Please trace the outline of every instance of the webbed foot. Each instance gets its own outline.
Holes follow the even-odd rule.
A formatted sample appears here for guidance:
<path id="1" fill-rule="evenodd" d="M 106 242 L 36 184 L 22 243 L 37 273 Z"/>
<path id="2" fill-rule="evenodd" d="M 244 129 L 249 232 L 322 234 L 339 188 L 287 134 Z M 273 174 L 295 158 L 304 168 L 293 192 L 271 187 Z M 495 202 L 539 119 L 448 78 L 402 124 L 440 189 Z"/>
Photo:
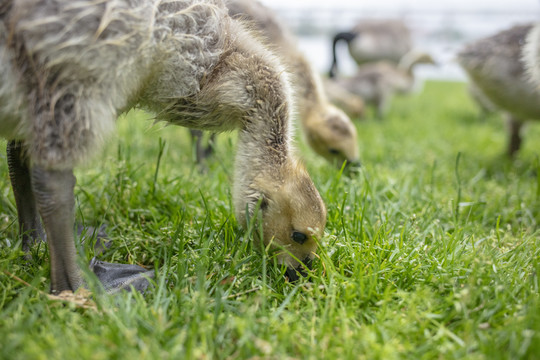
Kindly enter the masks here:
<path id="1" fill-rule="evenodd" d="M 130 290 L 132 285 L 136 291 L 144 293 L 149 285 L 148 279 L 154 278 L 154 272 L 146 270 L 145 268 L 135 265 L 110 263 L 99 260 L 95 256 L 90 262 L 89 267 L 99 279 L 107 293 L 114 293 L 121 290 Z M 83 245 L 87 242 L 95 240 L 94 247 L 94 254 L 98 256 L 111 246 L 111 242 L 106 232 L 106 226 L 102 224 L 99 228 L 91 227 L 84 227 L 78 224 L 78 234 Z"/>
<path id="2" fill-rule="evenodd" d="M 98 260 L 94 257 L 90 262 L 89 267 L 99 279 L 107 293 L 115 293 L 122 290 L 130 290 L 132 286 L 138 292 L 144 293 L 150 284 L 149 279 L 154 278 L 154 271 L 146 269 L 137 265 L 123 264 L 110 263 Z"/>

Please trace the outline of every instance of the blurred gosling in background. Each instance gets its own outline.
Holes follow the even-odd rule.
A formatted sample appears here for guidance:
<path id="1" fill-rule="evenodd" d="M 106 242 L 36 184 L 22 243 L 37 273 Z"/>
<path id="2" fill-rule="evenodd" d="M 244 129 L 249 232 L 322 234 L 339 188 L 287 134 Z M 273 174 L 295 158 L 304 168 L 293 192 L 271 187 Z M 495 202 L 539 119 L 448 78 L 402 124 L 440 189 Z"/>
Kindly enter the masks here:
<path id="1" fill-rule="evenodd" d="M 435 62 L 429 54 L 422 52 L 412 51 L 404 55 L 397 66 L 387 61 L 382 61 L 366 64 L 359 66 L 356 74 L 350 77 L 336 78 L 334 80 L 337 84 L 352 93 L 363 98 L 365 103 L 374 106 L 376 110 L 376 114 L 378 118 L 383 118 L 388 110 L 392 99 L 395 94 L 407 94 L 413 91 L 416 85 L 413 71 L 415 66 L 421 64 L 435 64 Z"/>
<path id="2" fill-rule="evenodd" d="M 540 93 L 537 86 L 532 82 L 530 73 L 526 70 L 524 58 L 528 60 L 528 65 L 534 78 L 538 81 L 538 41 L 537 28 L 532 33 L 533 25 L 529 24 L 516 26 L 493 35 L 476 41 L 466 46 L 458 55 L 458 62 L 466 72 L 470 80 L 495 106 L 506 114 L 508 125 L 508 141 L 507 152 L 512 158 L 520 148 L 522 140 L 520 133 L 523 125 L 527 120 L 540 119 Z M 528 35 L 532 35 L 527 45 L 528 55 L 524 55 L 525 46 Z"/>
<path id="3" fill-rule="evenodd" d="M 340 109 L 330 103 L 326 96 L 320 77 L 314 70 L 306 58 L 299 50 L 294 36 L 291 31 L 280 22 L 274 12 L 256 0 L 232 0 L 227 3 L 230 16 L 246 20 L 257 30 L 261 32 L 262 41 L 269 43 L 269 47 L 278 55 L 292 76 L 292 82 L 296 103 L 297 114 L 308 145 L 318 154 L 337 166 L 341 167 L 344 161 L 357 167 L 360 163 L 356 129 L 348 116 Z M 198 146 L 197 152 L 204 153 Z"/>
<path id="4" fill-rule="evenodd" d="M 526 40 L 526 44 L 524 48 L 523 54 L 523 58 L 528 72 L 534 85 L 535 85 L 537 90 L 540 88 L 540 23 L 538 23 L 530 30 L 527 36 Z"/>

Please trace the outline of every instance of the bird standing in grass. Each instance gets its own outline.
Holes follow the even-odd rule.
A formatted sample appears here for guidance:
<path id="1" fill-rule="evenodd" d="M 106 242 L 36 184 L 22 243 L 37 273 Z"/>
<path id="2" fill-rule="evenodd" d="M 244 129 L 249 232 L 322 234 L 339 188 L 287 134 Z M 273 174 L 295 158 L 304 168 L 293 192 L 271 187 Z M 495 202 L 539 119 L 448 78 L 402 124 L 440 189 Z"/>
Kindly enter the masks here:
<path id="1" fill-rule="evenodd" d="M 413 91 L 416 84 L 413 72 L 415 66 L 421 64 L 435 64 L 434 59 L 427 53 L 415 51 L 411 51 L 405 55 L 397 66 L 387 61 L 382 61 L 366 64 L 359 66 L 356 74 L 350 77 L 339 77 L 331 80 L 347 91 L 364 99 L 365 103 L 375 107 L 377 117 L 383 118 L 387 111 L 392 99 L 395 94 L 407 94 Z"/>
<path id="2" fill-rule="evenodd" d="M 527 37 L 533 28 L 531 24 L 515 26 L 491 36 L 476 41 L 466 46 L 458 55 L 458 62 L 466 72 L 471 82 L 499 109 L 505 112 L 507 119 L 509 133 L 507 151 L 509 156 L 514 156 L 519 149 L 522 141 L 521 132 L 523 125 L 527 120 L 540 119 L 540 93 L 537 86 L 530 80 L 530 76 L 526 70 L 523 56 Z"/>
<path id="3" fill-rule="evenodd" d="M 339 41 L 345 41 L 348 46 L 349 53 L 355 62 L 359 65 L 381 61 L 387 61 L 395 65 L 399 63 L 404 55 L 412 50 L 412 39 L 410 30 L 403 20 L 390 19 L 376 20 L 374 19 L 361 21 L 349 31 L 337 33 L 334 37 L 332 47 L 332 64 L 329 73 L 329 77 L 336 77 L 338 70 L 338 64 L 336 48 Z"/>
<path id="4" fill-rule="evenodd" d="M 23 241 L 27 243 L 46 237 L 49 247 L 51 267 L 51 291 L 76 290 L 84 282 L 77 262 L 73 230 L 75 201 L 73 168 L 90 156 L 113 130 L 115 120 L 120 113 L 136 106 L 154 112 L 157 119 L 178 125 L 202 130 L 223 131 L 238 129 L 239 137 L 236 159 L 233 198 L 238 222 L 243 225 L 260 208 L 259 216 L 263 230 L 260 242 L 277 252 L 276 258 L 295 274 L 311 262 L 326 221 L 325 205 L 306 171 L 296 158 L 291 142 L 291 118 L 294 105 L 287 73 L 276 57 L 254 37 L 252 32 L 240 21 L 231 19 L 222 0 L 134 0 L 74 1 L 62 0 L 3 0 L 0 6 L 0 135 L 8 139 L 8 160 Z M 107 289 L 121 288 L 136 283 L 143 289 L 147 272 L 137 266 L 104 263 L 96 273 Z"/>

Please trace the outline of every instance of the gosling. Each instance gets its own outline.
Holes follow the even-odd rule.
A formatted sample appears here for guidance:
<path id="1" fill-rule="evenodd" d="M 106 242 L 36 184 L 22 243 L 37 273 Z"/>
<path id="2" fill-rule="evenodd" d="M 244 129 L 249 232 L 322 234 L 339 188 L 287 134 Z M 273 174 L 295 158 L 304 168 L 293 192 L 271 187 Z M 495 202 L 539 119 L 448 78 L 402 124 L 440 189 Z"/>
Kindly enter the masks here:
<path id="1" fill-rule="evenodd" d="M 522 143 L 521 129 L 526 120 L 535 119 L 540 119 L 540 93 L 537 86 L 531 81 L 523 60 L 526 41 L 533 28 L 531 24 L 515 26 L 491 36 L 473 42 L 460 51 L 457 58 L 458 62 L 466 72 L 471 82 L 499 109 L 505 113 L 508 124 L 508 140 L 507 153 L 510 157 L 514 157 Z"/>
<path id="2" fill-rule="evenodd" d="M 333 81 L 348 91 L 363 98 L 366 104 L 374 106 L 376 110 L 376 114 L 378 118 L 383 118 L 387 112 L 393 98 L 395 94 L 407 94 L 411 92 L 417 84 L 414 77 L 413 71 L 416 66 L 422 64 L 435 64 L 434 60 L 428 53 L 417 51 L 411 51 L 405 55 L 397 66 L 385 61 L 367 64 L 359 66 L 357 72 L 354 76 L 345 78 L 338 78 Z"/>
<path id="3" fill-rule="evenodd" d="M 297 102 L 296 107 L 297 115 L 308 145 L 319 155 L 340 168 L 344 162 L 349 165 L 359 165 L 359 154 L 356 128 L 352 123 L 350 119 L 342 110 L 331 104 L 327 98 L 319 75 L 315 73 L 307 59 L 297 48 L 296 41 L 292 32 L 278 20 L 277 16 L 272 10 L 255 0 L 232 0 L 227 3 L 229 10 L 229 15 L 237 19 L 246 20 L 258 31 L 261 41 L 269 43 L 269 45 L 280 58 L 292 76 L 294 95 Z M 197 160 L 201 159 L 211 153 L 211 147 L 204 149 L 200 145 L 201 134 L 193 134 L 197 137 L 196 148 Z"/>
<path id="4" fill-rule="evenodd" d="M 291 116 L 293 103 L 287 74 L 277 58 L 257 40 L 243 23 L 228 16 L 226 7 L 221 0 L 153 0 L 141 1 L 107 0 L 100 1 L 80 0 L 75 4 L 68 0 L 4 0 L 0 12 L 0 134 L 8 139 L 8 164 L 17 207 L 19 225 L 25 242 L 36 240 L 45 232 L 49 247 L 51 270 L 51 292 L 74 291 L 83 284 L 82 272 L 77 263 L 73 232 L 75 179 L 72 169 L 91 154 L 111 131 L 118 114 L 136 106 L 154 112 L 159 120 L 191 128 L 216 131 L 239 130 L 233 197 L 237 219 L 241 225 L 260 207 L 258 215 L 263 227 L 261 243 L 276 252 L 276 258 L 295 275 L 311 263 L 326 223 L 325 205 L 307 172 L 297 159 L 291 144 Z M 106 289 L 125 287 L 144 276 L 143 270 L 132 265 L 104 264 L 96 274 Z"/>

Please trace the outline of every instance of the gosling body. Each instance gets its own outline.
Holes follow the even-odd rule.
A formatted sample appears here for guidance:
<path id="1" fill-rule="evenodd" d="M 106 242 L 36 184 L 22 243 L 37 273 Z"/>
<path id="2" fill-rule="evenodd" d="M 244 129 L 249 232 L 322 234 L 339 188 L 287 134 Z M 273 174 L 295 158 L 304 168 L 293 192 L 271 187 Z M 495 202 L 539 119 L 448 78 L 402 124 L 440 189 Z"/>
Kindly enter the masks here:
<path id="1" fill-rule="evenodd" d="M 326 213 L 324 204 L 308 174 L 296 159 L 291 143 L 291 116 L 293 107 L 289 80 L 279 60 L 239 21 L 231 19 L 223 2 L 219 0 L 138 1 L 116 0 L 93 1 L 41 0 L 7 0 L 0 7 L 0 134 L 8 139 L 9 167 L 18 209 L 20 229 L 33 229 L 32 239 L 45 232 L 49 246 L 51 266 L 51 291 L 75 290 L 83 283 L 73 241 L 74 199 L 73 190 L 75 183 L 72 169 L 93 153 L 112 130 L 117 115 L 135 106 L 154 112 L 159 120 L 196 129 L 218 131 L 239 130 L 233 197 L 237 217 L 241 225 L 260 203 L 264 234 L 262 242 L 276 249 L 278 260 L 293 270 L 312 260 L 316 249 L 316 237 L 322 237 Z M 302 243 L 297 242 L 296 232 L 304 235 Z M 40 217 L 45 231 L 36 220 Z"/>
<path id="2" fill-rule="evenodd" d="M 507 114 L 509 135 L 507 152 L 511 157 L 518 151 L 521 145 L 521 128 L 526 120 L 540 119 L 540 107 L 538 87 L 530 80 L 530 76 L 526 69 L 523 57 L 527 37 L 534 27 L 530 24 L 516 26 L 493 35 L 476 41 L 466 46 L 458 55 L 458 62 L 466 72 L 471 82 L 499 109 Z"/>

